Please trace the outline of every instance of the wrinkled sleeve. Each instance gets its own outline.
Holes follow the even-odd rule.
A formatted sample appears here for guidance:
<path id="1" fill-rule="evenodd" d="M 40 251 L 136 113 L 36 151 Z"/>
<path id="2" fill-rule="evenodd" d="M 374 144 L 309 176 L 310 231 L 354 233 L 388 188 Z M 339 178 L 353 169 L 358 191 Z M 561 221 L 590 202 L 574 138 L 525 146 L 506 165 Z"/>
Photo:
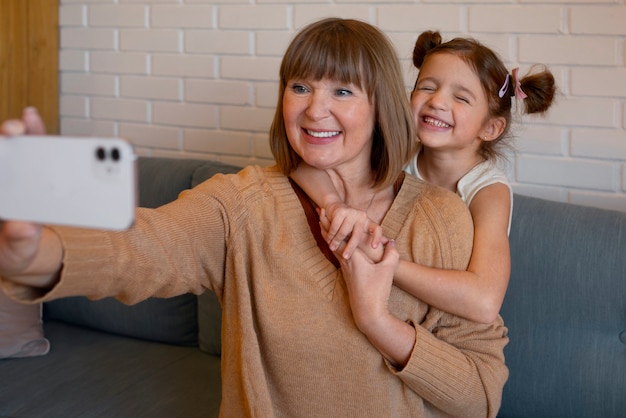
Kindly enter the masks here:
<path id="1" fill-rule="evenodd" d="M 127 304 L 133 304 L 150 297 L 170 297 L 189 292 L 200 294 L 207 288 L 219 293 L 223 286 L 225 258 L 232 214 L 228 209 L 232 202 L 237 202 L 237 191 L 225 175 L 219 175 L 193 189 L 182 192 L 178 199 L 157 209 L 138 208 L 134 225 L 129 230 L 120 232 L 77 228 L 53 227 L 63 243 L 64 253 L 60 280 L 51 290 L 42 295 L 35 289 L 4 282 L 3 287 L 13 298 L 30 302 L 39 302 L 69 296 L 82 295 L 95 299 L 112 296 Z M 237 211 L 237 203 L 231 208 Z"/>
<path id="2" fill-rule="evenodd" d="M 503 387 L 508 377 L 508 370 L 504 362 L 503 348 L 508 341 L 505 328 L 500 319 L 491 324 L 478 324 L 434 309 L 423 324 L 416 326 L 416 342 L 408 364 L 400 371 L 394 371 L 408 386 L 435 407 L 453 416 L 495 417 L 500 407 Z"/>

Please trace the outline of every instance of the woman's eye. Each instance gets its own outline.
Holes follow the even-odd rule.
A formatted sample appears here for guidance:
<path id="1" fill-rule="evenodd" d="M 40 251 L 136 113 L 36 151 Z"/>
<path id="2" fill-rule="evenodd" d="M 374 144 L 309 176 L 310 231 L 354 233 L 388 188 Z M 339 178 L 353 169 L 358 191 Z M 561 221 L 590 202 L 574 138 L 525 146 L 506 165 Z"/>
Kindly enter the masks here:
<path id="1" fill-rule="evenodd" d="M 299 84 L 293 84 L 291 88 L 295 93 L 303 93 L 307 92 L 307 88 L 303 85 Z"/>
<path id="2" fill-rule="evenodd" d="M 352 94 L 351 90 L 342 88 L 343 89 L 337 89 L 336 93 L 338 97 L 339 96 L 348 96 Z"/>

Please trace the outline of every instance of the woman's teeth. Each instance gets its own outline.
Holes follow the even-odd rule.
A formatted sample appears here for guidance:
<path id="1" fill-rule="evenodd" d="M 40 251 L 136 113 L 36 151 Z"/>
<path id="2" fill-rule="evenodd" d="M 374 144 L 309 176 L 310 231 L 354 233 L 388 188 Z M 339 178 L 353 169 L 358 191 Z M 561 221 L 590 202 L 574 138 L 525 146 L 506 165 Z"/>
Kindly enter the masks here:
<path id="1" fill-rule="evenodd" d="M 325 138 L 334 136 L 338 135 L 341 131 L 321 131 L 323 132 L 318 131 L 314 131 L 306 130 L 306 133 L 311 136 L 321 138 Z"/>

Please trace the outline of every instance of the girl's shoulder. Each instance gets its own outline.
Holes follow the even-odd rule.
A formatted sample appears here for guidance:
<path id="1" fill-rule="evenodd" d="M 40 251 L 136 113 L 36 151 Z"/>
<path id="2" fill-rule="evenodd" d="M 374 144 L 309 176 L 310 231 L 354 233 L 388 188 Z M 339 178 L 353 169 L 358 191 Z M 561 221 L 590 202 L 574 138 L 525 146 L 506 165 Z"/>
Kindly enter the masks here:
<path id="1" fill-rule="evenodd" d="M 481 202 L 476 201 L 483 208 L 488 208 L 489 213 L 496 207 L 501 205 L 494 204 L 494 199 L 501 203 L 506 204 L 505 200 L 508 195 L 508 205 L 502 207 L 508 207 L 507 220 L 507 234 L 510 232 L 513 206 L 513 190 L 504 171 L 491 162 L 482 162 L 476 166 L 461 179 L 457 187 L 457 192 L 462 199 L 469 207 L 474 198 L 482 191 L 481 195 L 484 195 Z M 473 205 L 472 216 L 476 215 L 475 211 L 480 210 Z M 485 198 L 489 202 L 484 202 Z M 490 192 L 485 195 L 488 190 Z"/>
<path id="2" fill-rule="evenodd" d="M 469 206 L 472 200 L 479 191 L 488 186 L 498 183 L 504 184 L 509 190 L 512 198 L 512 189 L 506 175 L 503 170 L 493 163 L 488 161 L 485 161 L 478 164 L 460 179 L 457 185 L 457 193 L 465 203 Z"/>

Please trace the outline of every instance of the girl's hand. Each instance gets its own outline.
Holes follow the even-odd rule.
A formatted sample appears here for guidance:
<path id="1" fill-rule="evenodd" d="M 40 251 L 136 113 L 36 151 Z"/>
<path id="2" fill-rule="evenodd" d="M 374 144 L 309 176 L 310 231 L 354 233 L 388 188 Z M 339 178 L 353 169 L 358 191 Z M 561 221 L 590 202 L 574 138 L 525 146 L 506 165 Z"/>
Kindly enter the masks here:
<path id="1" fill-rule="evenodd" d="M 328 206 L 328 208 L 322 210 L 329 222 L 326 228 L 326 239 L 329 246 L 332 251 L 336 251 L 344 241 L 347 241 L 341 253 L 341 258 L 350 259 L 356 248 L 366 242 L 373 250 L 378 249 L 381 243 L 384 244 L 387 240 L 383 238 L 381 226 L 370 219 L 365 211 L 353 208 L 340 201 L 338 201 Z M 382 249 L 378 254 L 382 255 Z"/>

